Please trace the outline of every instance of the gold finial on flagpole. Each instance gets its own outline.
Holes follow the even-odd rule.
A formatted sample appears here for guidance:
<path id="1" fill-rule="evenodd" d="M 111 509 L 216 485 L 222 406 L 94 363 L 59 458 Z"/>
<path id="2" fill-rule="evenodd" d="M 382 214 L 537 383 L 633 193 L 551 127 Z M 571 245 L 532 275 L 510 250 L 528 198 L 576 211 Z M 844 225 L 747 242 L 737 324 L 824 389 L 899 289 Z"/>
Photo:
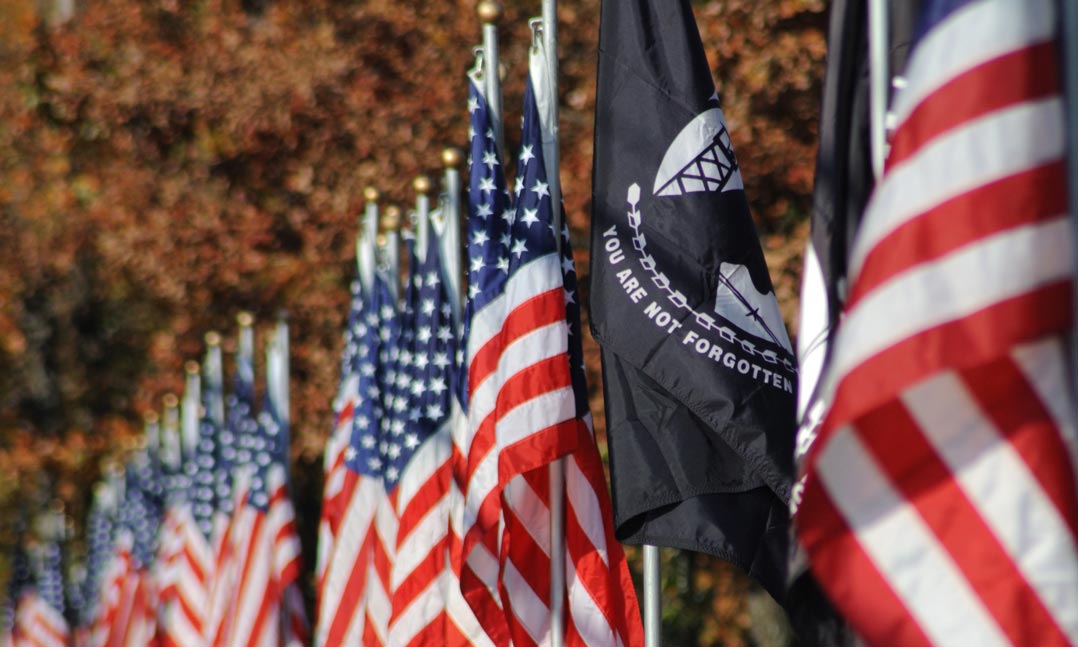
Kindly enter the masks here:
<path id="1" fill-rule="evenodd" d="M 376 187 L 372 186 L 367 186 L 363 192 L 364 198 L 369 202 L 375 202 L 379 200 L 380 196 L 380 192 Z"/>
<path id="2" fill-rule="evenodd" d="M 401 222 L 401 209 L 395 205 L 388 205 L 385 209 L 381 219 L 381 227 L 384 232 L 393 231 L 397 230 L 400 226 Z"/>
<path id="3" fill-rule="evenodd" d="M 425 175 L 418 175 L 413 182 L 413 187 L 417 194 L 426 194 L 430 192 L 432 188 L 432 183 L 429 177 Z"/>
<path id="4" fill-rule="evenodd" d="M 459 148 L 452 147 L 446 147 L 442 153 L 442 161 L 445 167 L 450 168 L 454 168 L 459 167 L 463 160 L 463 155 Z"/>
<path id="5" fill-rule="evenodd" d="M 493 0 L 483 0 L 477 4 L 477 13 L 480 19 L 484 23 L 497 24 L 503 15 L 503 8 L 501 4 Z"/>

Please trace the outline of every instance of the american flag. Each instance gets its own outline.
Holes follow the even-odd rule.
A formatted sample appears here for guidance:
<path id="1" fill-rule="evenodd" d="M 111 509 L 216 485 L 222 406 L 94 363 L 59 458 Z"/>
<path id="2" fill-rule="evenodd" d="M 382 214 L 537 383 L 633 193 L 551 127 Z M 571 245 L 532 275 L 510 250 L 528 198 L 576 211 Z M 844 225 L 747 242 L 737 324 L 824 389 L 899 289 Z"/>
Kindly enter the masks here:
<path id="1" fill-rule="evenodd" d="M 29 555 L 21 543 L 16 548 L 12 562 L 12 573 L 9 585 L 9 603 L 14 604 L 10 637 L 13 647 L 66 647 L 69 639 L 69 629 L 64 613 L 63 580 L 61 566 L 61 551 L 55 540 L 50 539 L 34 545 Z"/>
<path id="2" fill-rule="evenodd" d="M 15 638 L 17 605 L 24 593 L 32 586 L 32 577 L 29 560 L 24 543 L 23 532 L 21 528 L 10 555 L 8 584 L 6 596 L 0 609 L 0 647 L 13 647 Z"/>
<path id="3" fill-rule="evenodd" d="M 362 315 L 352 323 L 355 343 L 353 371 L 357 381 L 348 444 L 343 451 L 344 467 L 339 486 L 332 482 L 334 507 L 338 512 L 333 552 L 327 559 L 319 601 L 319 614 L 315 643 L 321 646 L 383 643 L 385 637 L 369 619 L 369 608 L 384 617 L 388 626 L 390 603 L 384 582 L 389 578 L 389 565 L 381 548 L 377 548 L 376 513 L 384 496 L 382 478 L 383 462 L 380 450 L 381 422 L 384 412 L 382 393 L 389 349 L 382 350 L 393 340 L 392 322 L 397 316 L 396 305 L 384 276 L 379 272 L 370 283 L 370 294 L 363 294 Z M 361 246 L 361 253 L 373 253 L 373 240 L 370 246 Z"/>
<path id="4" fill-rule="evenodd" d="M 296 644 L 305 640 L 305 628 L 291 626 L 291 601 L 295 594 L 289 592 L 295 585 L 301 567 L 299 541 L 295 526 L 295 513 L 288 490 L 287 468 L 284 447 L 287 442 L 287 425 L 275 390 L 268 387 L 266 403 L 258 419 L 259 429 L 251 443 L 253 466 L 246 486 L 237 501 L 229 531 L 230 545 L 239 567 L 234 588 L 226 606 L 223 620 L 211 644 L 221 647 L 254 647 L 262 645 Z M 284 362 L 279 341 L 270 345 L 267 360 L 267 374 L 280 370 L 278 363 Z"/>
<path id="5" fill-rule="evenodd" d="M 113 529 L 114 522 L 112 504 L 106 483 L 99 483 L 95 490 L 87 521 L 86 530 L 87 550 L 85 564 L 85 575 L 81 583 L 83 604 L 78 617 L 78 633 L 82 642 L 77 647 L 92 644 L 97 627 L 95 622 L 100 612 L 101 593 L 108 562 L 111 556 Z"/>
<path id="6" fill-rule="evenodd" d="M 377 468 L 382 479 L 373 487 L 377 503 L 372 524 L 368 534 L 370 545 L 370 558 L 365 590 L 365 630 L 363 641 L 365 645 L 387 645 L 389 626 L 392 615 L 392 592 L 391 571 L 396 555 L 397 520 L 395 510 L 395 496 L 391 491 L 400 475 L 387 464 L 393 453 L 395 424 L 400 418 L 396 395 L 399 388 L 397 380 L 400 358 L 401 314 L 398 310 L 395 286 L 399 268 L 390 266 L 391 248 L 397 241 L 394 237 L 379 248 L 380 260 L 375 283 L 376 301 L 379 305 L 377 361 L 374 374 L 374 388 L 367 393 L 370 398 L 378 400 L 372 427 L 377 427 L 377 458 L 369 464 L 372 469 Z"/>
<path id="7" fill-rule="evenodd" d="M 1075 484 L 1078 449 L 1064 339 L 1072 323 L 1072 251 L 1064 160 L 1065 124 L 1061 97 L 1056 4 L 1048 0 L 984 0 L 925 3 L 922 28 L 893 108 L 897 120 L 885 173 L 872 198 L 851 253 L 849 298 L 836 336 L 823 390 L 829 408 L 819 428 L 798 441 L 804 455 L 796 523 L 818 580 L 857 632 L 870 644 L 1025 645 L 1078 645 L 1078 506 Z"/>
<path id="8" fill-rule="evenodd" d="M 451 465 L 450 410 L 453 397 L 451 374 L 456 346 L 455 326 L 437 239 L 432 237 L 418 255 L 413 244 L 402 327 L 400 360 L 393 423 L 386 441 L 385 471 L 386 489 L 394 503 L 397 520 L 396 557 L 391 568 L 392 604 L 389 644 L 434 647 L 446 644 L 444 579 L 447 569 L 448 499 Z"/>
<path id="9" fill-rule="evenodd" d="M 338 393 L 333 402 L 334 424 L 324 455 L 324 485 L 318 535 L 318 551 L 315 575 L 319 610 L 323 606 L 321 601 L 325 585 L 328 566 L 335 551 L 337 534 L 343 514 L 343 489 L 345 478 L 345 451 L 349 446 L 355 409 L 359 398 L 359 376 L 357 371 L 358 329 L 362 325 L 363 311 L 363 295 L 360 281 L 355 279 L 350 286 L 351 295 L 349 311 L 344 337 Z"/>
<path id="10" fill-rule="evenodd" d="M 221 632 L 227 610 L 239 584 L 240 556 L 234 549 L 234 522 L 237 517 L 237 497 L 244 496 L 249 485 L 250 471 L 254 463 L 253 447 L 258 434 L 258 423 L 255 419 L 254 403 L 255 395 L 253 349 L 253 331 L 245 327 L 241 332 L 232 392 L 224 401 L 226 416 L 223 425 L 219 426 L 211 414 L 206 421 L 219 430 L 216 437 L 214 468 L 214 510 L 211 540 L 213 555 L 212 576 L 207 585 L 207 620 L 202 632 L 206 638 L 212 640 Z M 216 380 L 207 380 L 208 401 L 217 404 L 224 395 L 213 384 Z M 208 406 L 207 411 L 212 413 L 212 406 Z"/>
<path id="11" fill-rule="evenodd" d="M 104 647 L 140 647 L 152 644 L 157 633 L 156 620 L 156 589 L 150 574 L 150 567 L 155 553 L 156 531 L 159 520 L 159 506 L 153 495 L 153 481 L 156 477 L 151 462 L 144 452 L 139 452 L 127 464 L 123 478 L 123 496 L 118 506 L 111 563 L 106 580 L 104 607 Z"/>
<path id="12" fill-rule="evenodd" d="M 171 480 L 159 547 L 159 554 L 166 580 L 162 584 L 160 604 L 161 624 L 159 632 L 165 647 L 201 644 L 206 622 L 208 588 L 214 565 L 214 557 L 209 538 L 209 521 L 213 504 L 211 483 L 214 476 L 214 434 L 212 425 L 202 425 L 198 411 L 201 399 L 198 374 L 189 374 L 187 390 L 184 396 L 182 424 L 186 435 L 197 429 L 197 442 L 191 455 L 185 457 Z"/>
<path id="13" fill-rule="evenodd" d="M 468 108 L 470 119 L 468 136 L 470 141 L 467 234 L 468 289 L 465 300 L 461 335 L 462 343 L 458 353 L 458 396 L 462 408 L 453 427 L 453 465 L 454 487 L 451 491 L 450 529 L 450 558 L 453 576 L 459 581 L 459 588 L 473 613 L 472 617 L 458 604 L 451 607 L 453 626 L 471 640 L 478 641 L 485 636 L 496 645 L 508 645 L 509 635 L 498 591 L 498 511 L 488 512 L 487 524 L 476 525 L 476 504 L 468 502 L 471 484 L 474 465 L 494 445 L 489 435 L 478 445 L 474 418 L 471 411 L 475 407 L 473 391 L 469 385 L 469 373 L 473 370 L 468 341 L 476 329 L 491 336 L 490 328 L 501 324 L 501 302 L 509 267 L 509 228 L 514 215 L 494 130 L 495 124 L 483 91 L 485 72 L 479 64 L 470 73 Z M 493 474 L 493 484 L 487 483 L 492 490 L 499 477 Z M 488 394 L 484 407 L 493 408 Z M 496 492 L 492 498 L 496 506 L 498 497 Z M 472 622 L 474 616 L 481 628 Z"/>
<path id="14" fill-rule="evenodd" d="M 554 229 L 554 205 L 549 194 L 548 178 L 558 170 L 547 167 L 547 153 L 556 143 L 552 128 L 554 96 L 543 46 L 537 42 L 531 51 L 530 74 L 526 85 L 521 152 L 518 157 L 516 217 L 513 224 L 510 269 L 510 290 L 520 272 L 529 271 L 531 263 L 556 265 L 543 271 L 554 292 L 551 298 L 549 323 L 564 321 L 567 327 L 561 330 L 569 374 L 568 390 L 549 390 L 546 397 L 556 394 L 557 407 L 570 406 L 573 449 L 565 458 L 565 519 L 567 636 L 570 641 L 592 645 L 635 644 L 642 639 L 639 616 L 625 557 L 613 534 L 613 520 L 605 476 L 591 427 L 584 370 L 577 284 L 568 229 L 563 223 L 560 232 Z M 540 467 L 513 479 L 505 491 L 503 554 L 503 589 L 515 645 L 543 644 L 550 620 L 535 613 L 549 588 L 549 540 L 550 532 L 549 471 Z M 544 376 L 558 375 L 566 360 L 558 359 L 558 373 L 546 368 Z M 528 313 L 534 322 L 546 313 Z M 549 457 L 561 448 L 548 446 Z M 561 240 L 561 255 L 556 254 L 558 236 Z"/>

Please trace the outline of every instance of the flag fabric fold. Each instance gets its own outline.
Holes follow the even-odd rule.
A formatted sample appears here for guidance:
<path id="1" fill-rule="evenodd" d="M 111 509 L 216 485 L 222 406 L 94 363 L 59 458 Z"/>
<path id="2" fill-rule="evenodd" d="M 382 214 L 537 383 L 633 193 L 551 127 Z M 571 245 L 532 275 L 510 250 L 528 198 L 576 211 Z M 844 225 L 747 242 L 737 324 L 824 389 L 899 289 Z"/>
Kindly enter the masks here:
<path id="1" fill-rule="evenodd" d="M 1078 644 L 1078 516 L 1074 398 L 1063 342 L 1071 327 L 1073 257 L 1066 188 L 1056 6 L 1050 1 L 983 0 L 975 2 L 925 2 L 903 87 L 892 102 L 895 126 L 885 173 L 873 193 L 849 255 L 849 292 L 819 391 L 824 412 L 819 427 L 807 427 L 797 441 L 802 478 L 795 493 L 796 525 L 815 577 L 858 634 L 871 644 Z"/>
<path id="2" fill-rule="evenodd" d="M 665 545 L 714 554 L 732 562 L 760 581 L 777 600 L 783 598 L 795 419 L 796 365 L 745 198 L 744 183 L 689 2 L 607 1 L 602 4 L 595 137 L 591 272 L 592 331 L 603 350 L 604 386 L 617 537 L 626 543 Z"/>

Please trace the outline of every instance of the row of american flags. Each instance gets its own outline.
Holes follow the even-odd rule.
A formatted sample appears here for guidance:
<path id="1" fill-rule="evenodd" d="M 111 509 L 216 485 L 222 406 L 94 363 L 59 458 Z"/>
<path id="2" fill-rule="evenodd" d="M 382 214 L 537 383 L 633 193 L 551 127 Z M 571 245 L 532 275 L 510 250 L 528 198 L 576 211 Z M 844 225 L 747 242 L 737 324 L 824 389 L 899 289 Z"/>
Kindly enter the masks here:
<path id="1" fill-rule="evenodd" d="M 147 423 L 146 442 L 109 470 L 86 521 L 88 557 L 72 584 L 63 574 L 59 532 L 41 532 L 14 550 L 0 646 L 548 646 L 561 633 L 567 645 L 643 645 L 640 615 L 621 540 L 716 553 L 753 575 L 785 607 L 806 645 L 1078 645 L 1078 430 L 1067 336 L 1072 333 L 1074 270 L 1060 78 L 1060 64 L 1058 6 L 1051 0 L 930 0 L 909 6 L 909 59 L 894 93 L 887 167 L 878 181 L 870 177 L 862 137 L 865 2 L 837 2 L 833 8 L 812 234 L 806 258 L 798 359 L 774 326 L 775 297 L 748 211 L 740 169 L 688 1 L 608 0 L 603 3 L 597 98 L 592 244 L 592 326 L 602 348 L 612 487 L 608 488 L 589 410 L 582 346 L 581 297 L 557 189 L 556 83 L 540 38 L 531 47 L 518 151 L 507 157 L 483 55 L 468 75 L 468 161 L 462 214 L 452 169 L 434 209 L 422 197 L 401 242 L 394 222 L 379 223 L 374 193 L 359 235 L 332 430 L 326 446 L 312 606 L 300 594 L 301 557 L 288 473 L 288 333 L 282 320 L 266 342 L 264 400 L 255 403 L 254 336 L 249 316 L 241 320 L 234 377 L 227 397 L 219 337 L 209 336 L 204 362 L 189 367 L 184 398 Z M 554 462 L 564 462 L 564 488 L 550 488 Z M 797 413 L 792 384 L 800 379 Z"/>
<path id="2" fill-rule="evenodd" d="M 325 485 L 314 566 L 315 602 L 309 623 L 297 579 L 302 566 L 288 477 L 287 330 L 282 323 L 267 344 L 265 400 L 256 404 L 252 322 L 242 315 L 231 389 L 224 388 L 221 340 L 211 332 L 202 366 L 190 365 L 183 400 L 147 426 L 146 441 L 100 485 L 88 522 L 88 555 L 82 580 L 74 588 L 85 603 L 73 614 L 65 611 L 63 594 L 48 596 L 44 578 L 15 578 L 7 639 L 14 645 L 141 646 L 548 645 L 552 631 L 550 462 L 565 459 L 564 630 L 572 644 L 640 644 L 640 617 L 624 554 L 614 535 L 608 488 L 588 409 L 577 284 L 569 234 L 550 192 L 553 90 L 542 44 L 536 40 L 530 59 L 519 154 L 508 160 L 499 149 L 481 61 L 468 77 L 469 140 L 466 215 L 444 198 L 431 210 L 423 201 L 400 242 L 394 223 L 379 219 L 376 201 L 357 240 L 357 268 L 345 330 L 334 426 L 325 451 Z M 56 623 L 28 625 L 30 603 L 41 597 Z M 450 230 L 463 220 L 464 254 L 452 248 L 461 236 Z M 506 185 L 507 166 L 516 167 L 515 187 Z"/>
<path id="3" fill-rule="evenodd" d="M 4 644 L 16 647 L 86 647 L 220 645 L 307 645 L 309 630 L 297 579 L 300 569 L 300 551 L 288 481 L 287 324 L 279 322 L 266 345 L 264 401 L 255 403 L 253 332 L 249 315 L 242 315 L 234 382 L 226 398 L 220 338 L 210 333 L 204 364 L 189 362 L 182 402 L 167 397 L 163 416 L 148 415 L 144 439 L 130 450 L 125 461 L 109 464 L 105 479 L 96 486 L 88 518 L 85 561 L 64 577 L 60 547 L 63 532 L 40 532 L 29 553 L 21 542 L 16 548 L 5 610 Z"/>

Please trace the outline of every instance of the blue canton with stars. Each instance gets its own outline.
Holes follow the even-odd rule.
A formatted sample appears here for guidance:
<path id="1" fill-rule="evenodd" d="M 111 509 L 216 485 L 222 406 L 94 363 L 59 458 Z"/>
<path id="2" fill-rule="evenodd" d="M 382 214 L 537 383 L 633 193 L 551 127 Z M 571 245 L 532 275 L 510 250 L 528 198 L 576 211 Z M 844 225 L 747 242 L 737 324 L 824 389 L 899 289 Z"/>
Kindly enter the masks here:
<path id="1" fill-rule="evenodd" d="M 529 77 L 526 88 L 520 153 L 518 157 L 518 168 L 515 190 L 517 195 L 516 216 L 511 229 L 511 245 L 509 251 L 510 274 L 537 258 L 555 253 L 557 242 L 553 227 L 549 185 L 543 157 L 540 121 L 536 105 L 534 91 Z"/>
<path id="2" fill-rule="evenodd" d="M 114 523 L 113 515 L 101 496 L 95 496 L 88 518 L 86 531 L 87 541 L 86 573 L 82 586 L 82 596 L 86 601 L 81 610 L 80 619 L 84 625 L 91 621 L 99 603 L 99 592 L 112 550 Z"/>
<path id="3" fill-rule="evenodd" d="M 515 215 L 506 181 L 501 155 L 498 150 L 494 130 L 494 122 L 487 102 L 480 89 L 483 80 L 478 73 L 473 73 L 469 90 L 468 108 L 470 115 L 469 138 L 470 142 L 467 232 L 468 284 L 463 321 L 462 339 L 468 340 L 471 318 L 488 303 L 502 293 L 509 271 L 510 251 L 510 232 Z M 465 361 L 460 361 L 459 397 L 462 403 L 467 403 L 467 366 Z"/>
<path id="4" fill-rule="evenodd" d="M 356 348 L 354 369 L 359 377 L 358 400 L 353 418 L 353 427 L 351 441 L 345 452 L 345 461 L 348 469 L 362 475 L 381 478 L 383 469 L 383 461 L 379 450 L 381 437 L 380 427 L 385 411 L 383 397 L 383 390 L 389 362 L 389 346 L 396 342 L 397 308 L 385 276 L 380 272 L 376 272 L 369 297 L 365 299 L 362 318 L 355 324 Z"/>
<path id="5" fill-rule="evenodd" d="M 518 157 L 518 170 L 515 189 L 517 197 L 517 213 L 512 233 L 511 272 L 535 258 L 556 252 L 552 206 L 542 143 L 542 126 L 531 76 L 529 74 L 525 92 L 521 151 Z M 561 217 L 561 268 L 565 296 L 567 324 L 569 337 L 568 351 L 578 417 L 588 414 L 587 390 L 584 370 L 577 280 L 563 206 L 558 204 Z"/>
<path id="6" fill-rule="evenodd" d="M 383 467 L 383 478 L 389 491 L 400 478 L 400 460 L 405 431 L 409 416 L 409 396 L 412 383 L 412 368 L 414 357 L 416 309 L 422 277 L 418 272 L 418 261 L 415 248 L 415 237 L 409 232 L 405 232 L 406 254 L 408 261 L 408 273 L 406 277 L 402 311 L 399 318 L 397 340 L 390 348 L 391 363 L 387 372 L 383 389 L 385 415 L 381 422 L 379 452 Z"/>
<path id="7" fill-rule="evenodd" d="M 251 446 L 254 470 L 248 495 L 248 503 L 263 513 L 267 513 L 272 494 L 269 483 L 269 471 L 279 465 L 287 475 L 287 462 L 286 458 L 288 443 L 287 425 L 280 413 L 279 403 L 275 402 L 270 388 L 266 390 L 263 408 L 258 417 L 258 430 L 253 436 Z"/>
<path id="8" fill-rule="evenodd" d="M 64 599 L 64 585 L 62 565 L 62 554 L 59 544 L 53 539 L 49 539 L 42 542 L 40 546 L 37 579 L 38 594 L 45 603 L 63 616 L 65 610 Z"/>
<path id="9" fill-rule="evenodd" d="M 34 586 L 34 579 L 29 558 L 24 543 L 25 539 L 23 529 L 20 528 L 10 559 L 10 574 L 8 584 L 7 598 L 2 611 L 2 627 L 9 634 L 15 623 L 15 611 L 20 597 Z"/>
<path id="10" fill-rule="evenodd" d="M 217 446 L 218 429 L 210 413 L 212 400 L 215 396 L 211 391 L 212 385 L 207 383 L 201 394 L 202 406 L 199 423 L 199 432 L 191 469 L 191 487 L 189 498 L 193 517 L 200 531 L 208 540 L 211 536 L 213 529 L 213 519 L 216 508 L 217 462 Z"/>
<path id="11" fill-rule="evenodd" d="M 358 349 L 359 329 L 362 322 L 363 312 L 363 300 L 362 285 L 359 280 L 355 280 L 351 283 L 350 290 L 351 298 L 347 323 L 343 336 L 343 346 L 340 370 L 340 384 L 342 389 L 348 384 L 355 375 Z M 353 396 L 342 391 L 338 393 L 333 405 L 333 419 L 331 433 L 337 428 L 337 419 L 346 406 L 347 400 Z"/>
<path id="12" fill-rule="evenodd" d="M 226 514 L 232 514 L 234 491 L 234 475 L 237 468 L 242 468 L 253 464 L 256 438 L 259 434 L 259 423 L 255 418 L 254 403 L 255 399 L 254 366 L 253 358 L 247 348 L 236 354 L 236 371 L 234 376 L 233 389 L 226 402 L 227 417 L 226 422 L 227 433 L 231 441 L 229 444 L 222 443 L 218 451 L 218 474 L 216 494 L 218 508 Z"/>
<path id="13" fill-rule="evenodd" d="M 118 512 L 118 526 L 129 530 L 133 539 L 131 551 L 132 559 L 137 568 L 147 568 L 153 561 L 156 550 L 156 530 L 160 522 L 161 514 L 160 499 L 154 494 L 158 477 L 153 467 L 153 463 L 145 452 L 140 452 L 132 458 L 126 469 L 125 480 L 124 500 Z"/>
<path id="14" fill-rule="evenodd" d="M 407 356 L 408 362 L 402 362 L 399 372 L 407 372 L 407 378 L 398 383 L 407 386 L 399 395 L 398 402 L 403 401 L 400 433 L 393 433 L 388 439 L 388 449 L 385 466 L 385 478 L 388 488 L 395 485 L 405 467 L 422 444 L 442 426 L 448 418 L 451 398 L 450 373 L 456 344 L 453 329 L 452 309 L 448 296 L 438 237 L 432 232 L 425 258 L 421 261 L 413 257 L 415 269 L 411 281 L 416 290 L 412 322 L 411 347 L 402 351 L 402 358 Z"/>

